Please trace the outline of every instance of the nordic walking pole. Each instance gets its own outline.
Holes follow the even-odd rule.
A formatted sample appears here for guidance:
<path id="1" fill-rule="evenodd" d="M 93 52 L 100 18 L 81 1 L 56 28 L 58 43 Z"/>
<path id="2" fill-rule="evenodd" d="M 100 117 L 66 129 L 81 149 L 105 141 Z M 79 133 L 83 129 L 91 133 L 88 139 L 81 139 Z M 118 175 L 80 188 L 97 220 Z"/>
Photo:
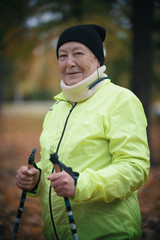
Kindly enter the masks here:
<path id="1" fill-rule="evenodd" d="M 69 197 L 64 197 L 64 199 L 66 207 L 68 217 L 69 221 L 72 234 L 73 238 L 73 240 L 78 240 L 78 237 L 75 224 L 72 211 L 69 199 L 67 198 Z M 50 156 L 50 160 L 53 164 L 54 168 L 56 172 L 61 172 L 62 170 L 61 166 L 60 166 L 57 153 L 53 153 L 53 155 L 51 152 Z"/>
<path id="2" fill-rule="evenodd" d="M 23 190 L 22 193 L 20 200 L 20 201 L 17 213 L 16 219 L 13 230 L 11 240 L 16 240 L 16 238 L 18 231 L 19 226 L 22 214 L 25 201 L 27 193 L 27 191 L 25 190 Z M 28 167 L 29 169 L 33 167 L 34 163 L 35 155 L 36 150 L 37 152 L 36 148 L 34 148 L 28 159 Z"/>

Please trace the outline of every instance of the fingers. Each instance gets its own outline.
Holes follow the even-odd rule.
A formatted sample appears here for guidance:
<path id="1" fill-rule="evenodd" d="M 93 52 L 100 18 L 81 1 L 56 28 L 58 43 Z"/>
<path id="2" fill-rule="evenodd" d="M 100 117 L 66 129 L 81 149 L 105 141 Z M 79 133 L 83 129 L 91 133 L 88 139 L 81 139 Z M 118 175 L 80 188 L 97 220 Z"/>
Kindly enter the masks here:
<path id="1" fill-rule="evenodd" d="M 39 170 L 38 170 L 34 168 L 28 169 L 28 167 L 26 166 L 22 166 L 17 172 L 16 179 L 16 183 L 17 187 L 19 187 L 21 189 L 26 190 L 30 190 L 37 184 L 39 177 Z"/>
<path id="2" fill-rule="evenodd" d="M 38 172 L 39 174 L 39 170 L 36 169 L 36 168 L 32 168 L 28 170 L 28 172 L 29 176 L 33 176 L 37 174 Z"/>
<path id="3" fill-rule="evenodd" d="M 58 196 L 69 197 L 74 197 L 75 191 L 75 187 L 74 180 L 67 172 L 63 171 L 62 172 L 50 174 L 52 175 L 47 178 L 47 179 L 51 181 L 51 187 L 53 187 L 55 192 L 56 192 Z"/>

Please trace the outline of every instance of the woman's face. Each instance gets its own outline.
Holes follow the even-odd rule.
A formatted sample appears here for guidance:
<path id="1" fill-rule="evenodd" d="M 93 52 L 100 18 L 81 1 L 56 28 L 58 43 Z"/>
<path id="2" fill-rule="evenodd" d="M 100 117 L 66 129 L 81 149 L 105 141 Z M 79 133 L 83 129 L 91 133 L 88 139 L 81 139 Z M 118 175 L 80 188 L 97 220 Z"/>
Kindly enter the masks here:
<path id="1" fill-rule="evenodd" d="M 70 86 L 75 84 L 81 81 L 93 73 L 100 65 L 98 60 L 89 48 L 83 44 L 78 42 L 68 42 L 64 44 L 59 48 L 58 55 L 59 59 L 58 60 L 58 67 L 60 72 L 60 76 L 61 78 L 65 83 L 65 84 Z"/>

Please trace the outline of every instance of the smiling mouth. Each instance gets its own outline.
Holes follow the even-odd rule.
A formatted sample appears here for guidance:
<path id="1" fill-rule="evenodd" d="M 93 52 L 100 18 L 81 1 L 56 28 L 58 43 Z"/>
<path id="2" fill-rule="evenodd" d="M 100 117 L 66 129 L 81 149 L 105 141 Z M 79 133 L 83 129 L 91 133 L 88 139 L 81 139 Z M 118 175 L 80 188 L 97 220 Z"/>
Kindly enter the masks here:
<path id="1" fill-rule="evenodd" d="M 70 73 L 65 74 L 67 75 L 73 75 L 81 73 L 79 72 L 72 72 Z"/>

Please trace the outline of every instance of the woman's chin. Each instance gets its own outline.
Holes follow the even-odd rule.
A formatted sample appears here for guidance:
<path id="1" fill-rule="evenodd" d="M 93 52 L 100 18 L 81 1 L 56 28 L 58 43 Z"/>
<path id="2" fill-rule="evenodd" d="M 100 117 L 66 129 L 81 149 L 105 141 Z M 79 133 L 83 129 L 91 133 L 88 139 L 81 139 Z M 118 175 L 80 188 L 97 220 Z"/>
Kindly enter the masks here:
<path id="1" fill-rule="evenodd" d="M 81 77 L 71 76 L 72 77 L 68 77 L 64 80 L 62 81 L 64 81 L 66 85 L 71 86 L 72 86 L 82 81 L 83 79 L 82 75 Z"/>

